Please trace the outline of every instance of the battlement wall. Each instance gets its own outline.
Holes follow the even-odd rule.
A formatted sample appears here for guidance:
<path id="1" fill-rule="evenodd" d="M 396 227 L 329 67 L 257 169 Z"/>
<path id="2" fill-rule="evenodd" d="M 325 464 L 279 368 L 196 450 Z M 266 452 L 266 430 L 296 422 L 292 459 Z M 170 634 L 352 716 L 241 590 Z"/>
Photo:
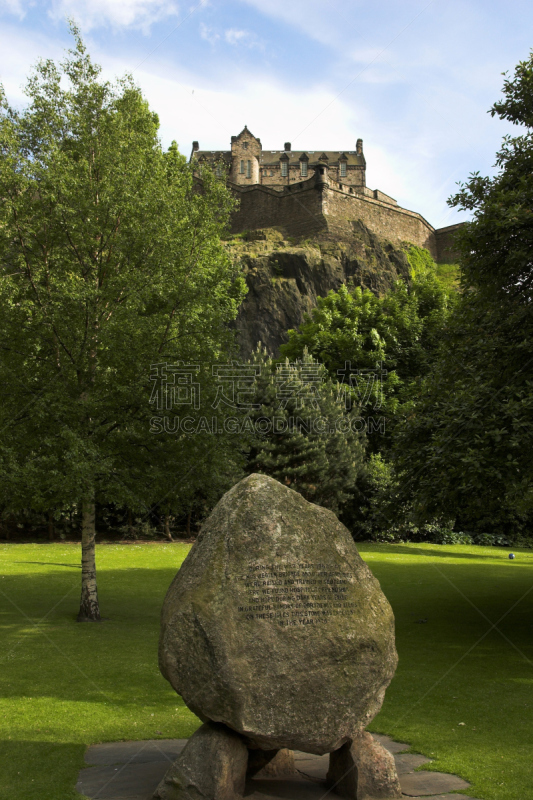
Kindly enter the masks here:
<path id="1" fill-rule="evenodd" d="M 433 257 L 437 258 L 437 248 L 433 228 L 420 214 L 402 208 L 389 202 L 362 195 L 352 195 L 330 185 L 324 193 L 323 209 L 330 229 L 341 233 L 349 230 L 352 221 L 360 220 L 374 233 L 396 244 L 408 242 L 429 250 Z"/>
<path id="2" fill-rule="evenodd" d="M 446 227 L 435 230 L 435 236 L 437 247 L 438 262 L 447 263 L 453 263 L 459 260 L 459 256 L 458 249 L 455 237 L 456 233 L 465 223 L 457 223 Z"/>
<path id="3" fill-rule="evenodd" d="M 235 186 L 231 187 L 239 201 L 239 208 L 232 216 L 232 233 L 240 233 L 244 231 L 270 227 L 280 227 L 290 236 L 308 236 L 327 231 L 327 223 L 322 206 L 322 193 L 316 190 L 314 178 L 294 186 L 288 187 L 280 192 L 265 186 L 255 185 L 241 189 Z"/>
<path id="4" fill-rule="evenodd" d="M 324 233 L 345 237 L 351 234 L 354 221 L 360 220 L 374 233 L 394 243 L 409 242 L 428 249 L 434 257 L 439 257 L 434 228 L 418 213 L 401 208 L 392 199 L 380 192 L 372 192 L 372 196 L 361 192 L 354 192 L 353 188 L 341 184 L 317 183 L 314 177 L 309 180 L 285 188 L 281 191 L 258 185 L 243 188 L 231 186 L 241 205 L 232 217 L 232 232 L 236 233 L 266 227 L 282 227 L 288 236 L 303 236 Z"/>

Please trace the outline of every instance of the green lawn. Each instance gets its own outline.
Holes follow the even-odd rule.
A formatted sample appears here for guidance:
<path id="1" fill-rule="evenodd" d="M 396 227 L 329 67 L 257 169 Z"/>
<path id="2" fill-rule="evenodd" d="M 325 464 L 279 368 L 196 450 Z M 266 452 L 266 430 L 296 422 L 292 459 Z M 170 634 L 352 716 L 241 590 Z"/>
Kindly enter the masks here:
<path id="1" fill-rule="evenodd" d="M 0 545 L 1 671 L 0 797 L 9 800 L 67 800 L 77 796 L 73 789 L 86 745 L 101 741 L 189 736 L 199 724 L 157 671 L 158 615 L 166 589 L 189 548 L 187 544 L 100 545 L 98 551 L 99 585 L 102 614 L 110 619 L 100 624 L 75 624 L 79 591 L 79 546 L 66 544 Z M 513 563 L 502 549 L 459 546 L 363 544 L 358 548 L 379 580 L 395 611 L 400 663 L 383 708 L 371 728 L 409 742 L 414 749 L 436 759 L 434 768 L 459 774 L 473 783 L 470 793 L 486 800 L 526 800 L 533 797 L 531 770 L 533 751 L 533 551 L 518 551 Z M 490 627 L 501 619 L 497 630 Z"/>

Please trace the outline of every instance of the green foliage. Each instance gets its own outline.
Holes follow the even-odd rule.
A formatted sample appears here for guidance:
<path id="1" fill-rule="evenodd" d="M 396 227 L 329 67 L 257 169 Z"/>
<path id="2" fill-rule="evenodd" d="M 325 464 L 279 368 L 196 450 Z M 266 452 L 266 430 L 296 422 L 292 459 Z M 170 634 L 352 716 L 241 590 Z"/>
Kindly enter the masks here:
<path id="1" fill-rule="evenodd" d="M 357 481 L 362 469 L 364 442 L 363 423 L 355 406 L 347 412 L 341 387 L 329 378 L 324 367 L 304 350 L 302 359 L 291 364 L 287 361 L 276 365 L 266 352 L 258 349 L 249 362 L 261 371 L 256 381 L 253 402 L 259 406 L 251 415 L 257 432 L 263 424 L 266 431 L 264 435 L 259 434 L 250 453 L 248 471 L 268 474 L 299 492 L 308 500 L 324 506 L 338 513 L 346 502 L 355 495 Z"/>
<path id="2" fill-rule="evenodd" d="M 451 263 L 436 263 L 433 259 L 430 253 L 426 249 L 411 245 L 407 251 L 407 256 L 410 268 L 410 273 L 411 279 L 415 281 L 432 276 L 436 278 L 439 284 L 449 293 L 458 290 L 460 285 L 461 269 L 459 265 Z"/>
<path id="3" fill-rule="evenodd" d="M 436 266 L 436 276 L 440 283 L 448 292 L 459 291 L 461 279 L 461 268 L 459 264 L 449 263 L 438 263 Z"/>
<path id="4" fill-rule="evenodd" d="M 347 387 L 351 386 L 354 401 L 362 404 L 362 416 L 366 419 L 381 414 L 385 415 L 387 436 L 391 434 L 398 417 L 408 412 L 410 401 L 421 378 L 426 375 L 436 355 L 449 312 L 456 300 L 439 283 L 434 274 L 434 263 L 428 253 L 418 248 L 413 248 L 414 278 L 409 286 L 401 280 L 385 297 L 378 297 L 369 291 L 358 288 L 350 292 L 345 285 L 317 301 L 317 305 L 298 330 L 289 330 L 289 342 L 280 348 L 283 356 L 293 360 L 300 357 L 305 349 L 325 365 L 333 380 L 343 380 Z M 372 445 L 381 449 L 386 445 L 387 438 Z"/>
<path id="5" fill-rule="evenodd" d="M 525 132 L 515 137 L 505 136 L 500 150 L 496 155 L 496 165 L 501 169 L 492 179 L 473 173 L 467 183 L 462 185 L 459 192 L 449 201 L 451 205 L 473 211 L 473 221 L 464 226 L 459 237 L 463 252 L 464 281 L 466 286 L 481 289 L 488 295 L 492 293 L 499 299 L 512 302 L 529 302 L 533 281 L 530 265 L 530 255 L 533 242 L 533 146 L 531 85 L 533 80 L 533 52 L 529 59 L 517 65 L 513 79 L 506 78 L 503 90 L 505 99 L 494 104 L 490 112 L 523 127 Z"/>
<path id="6" fill-rule="evenodd" d="M 100 68 L 92 63 L 74 26 L 75 47 L 61 65 L 41 61 L 27 84 L 28 108 L 18 113 L 3 98 L 0 120 L 0 304 L 0 427 L 3 433 L 0 455 L 0 486 L 3 504 L 14 510 L 26 507 L 42 510 L 91 499 L 142 509 L 164 497 L 176 503 L 178 483 L 190 494 L 193 474 L 200 485 L 209 473 L 205 459 L 198 470 L 199 443 L 166 439 L 165 446 L 149 434 L 150 365 L 157 363 L 204 363 L 223 359 L 231 340 L 225 323 L 234 318 L 246 288 L 220 242 L 234 203 L 224 184 L 206 169 L 201 189 L 174 142 L 165 154 L 157 137 L 158 121 L 130 76 L 113 85 L 100 79 Z M 222 473 L 217 457 L 225 458 L 227 442 L 209 448 L 209 464 Z"/>
<path id="7" fill-rule="evenodd" d="M 407 256 L 410 268 L 410 276 L 412 280 L 419 280 L 430 275 L 435 274 L 436 269 L 436 265 L 429 251 L 423 248 L 413 245 L 411 245 L 407 251 Z"/>
<path id="8" fill-rule="evenodd" d="M 433 524 L 429 523 L 422 528 L 421 535 L 422 540 L 442 545 L 454 545 L 459 544 L 470 545 L 474 543 L 474 540 L 470 534 L 460 531 L 454 531 L 449 528 L 445 528 L 441 527 L 437 524 Z"/>
<path id="9" fill-rule="evenodd" d="M 474 532 L 505 532 L 506 536 L 530 535 L 533 522 L 533 337 L 531 252 L 533 243 L 533 142 L 530 87 L 533 80 L 533 57 L 517 66 L 513 80 L 504 81 L 504 99 L 493 106 L 491 113 L 526 127 L 524 134 L 505 138 L 496 158 L 500 171 L 491 179 L 474 173 L 449 204 L 474 211 L 473 218 L 460 232 L 463 295 L 449 325 L 445 347 L 426 382 L 414 414 L 407 420 L 397 442 L 397 465 L 402 477 L 398 502 L 402 503 L 412 494 L 416 519 L 427 519 L 440 512 L 456 516 L 458 525 Z"/>

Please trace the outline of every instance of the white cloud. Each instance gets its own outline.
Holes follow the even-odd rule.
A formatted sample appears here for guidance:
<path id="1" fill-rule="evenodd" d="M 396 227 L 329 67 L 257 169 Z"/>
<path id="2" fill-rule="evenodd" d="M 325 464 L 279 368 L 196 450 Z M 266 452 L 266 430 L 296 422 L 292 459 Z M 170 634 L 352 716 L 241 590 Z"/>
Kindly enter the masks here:
<path id="1" fill-rule="evenodd" d="M 263 48 L 263 46 L 254 34 L 247 30 L 232 28 L 226 29 L 223 34 L 219 33 L 209 26 L 204 23 L 200 23 L 199 29 L 201 38 L 207 41 L 213 46 L 222 39 L 231 46 L 245 46 L 251 48 Z"/>
<path id="2" fill-rule="evenodd" d="M 357 137 L 363 137 L 368 166 L 367 181 L 371 188 L 377 188 L 396 198 L 401 205 L 421 213 L 434 225 L 445 225 L 455 220 L 455 211 L 447 218 L 446 197 L 455 191 L 455 181 L 463 179 L 475 168 L 487 173 L 485 150 L 489 152 L 490 164 L 502 133 L 501 124 L 487 116 L 485 107 L 474 103 L 466 90 L 462 96 L 454 86 L 431 94 L 423 84 L 415 95 L 396 103 L 388 111 L 386 94 L 377 102 L 374 87 L 350 90 L 337 97 L 338 89 L 329 78 L 317 80 L 308 79 L 296 92 L 281 79 L 277 80 L 259 63 L 245 72 L 236 62 L 232 68 L 218 58 L 212 63 L 217 68 L 197 70 L 194 61 L 182 66 L 154 56 L 134 73 L 151 106 L 160 116 L 162 141 L 166 147 L 174 138 L 188 157 L 192 140 L 199 140 L 202 149 L 229 149 L 231 135 L 240 133 L 245 123 L 262 141 L 265 149 L 281 149 L 285 141 L 291 141 L 294 149 L 354 149 Z M 57 40 L 5 25 L 0 31 L 1 73 L 10 101 L 16 105 L 24 101 L 19 86 L 24 83 L 30 66 L 40 56 L 61 60 L 64 56 L 64 46 L 71 44 L 58 32 Z M 94 62 L 103 64 L 105 77 L 111 79 L 132 69 L 132 63 L 125 48 L 122 56 L 102 49 L 93 41 L 89 46 Z M 221 44 L 225 41 L 223 29 L 218 34 L 206 26 L 203 37 L 219 35 Z M 242 46 L 244 36 L 235 41 Z"/>
<path id="3" fill-rule="evenodd" d="M 250 33 L 244 30 L 233 29 L 229 29 L 225 31 L 224 37 L 227 43 L 234 45 L 239 43 L 244 40 L 250 39 Z"/>
<path id="4" fill-rule="evenodd" d="M 20 19 L 24 18 L 26 12 L 24 6 L 23 0 L 0 0 L 0 10 L 5 11 L 16 16 Z"/>
<path id="5" fill-rule="evenodd" d="M 159 22 L 164 19 L 178 15 L 178 5 L 172 0 L 53 0 L 49 13 L 52 18 L 58 20 L 63 20 L 67 17 L 73 17 L 83 30 L 87 31 L 92 29 L 109 25 L 115 28 L 131 28 L 140 29 L 147 34 L 152 24 Z"/>
<path id="6" fill-rule="evenodd" d="M 207 41 L 213 45 L 220 39 L 220 34 L 216 33 L 212 28 L 208 26 L 203 23 L 200 23 L 200 34 L 201 38 Z"/>
<path id="7" fill-rule="evenodd" d="M 58 42 L 36 32 L 23 32 L 19 29 L 5 24 L 0 27 L 0 52 L 2 56 L 0 63 L 0 81 L 3 85 L 9 102 L 16 107 L 21 107 L 28 102 L 23 90 L 32 67 L 40 57 L 53 59 L 57 61 L 63 59 L 65 52 L 63 46 Z"/>

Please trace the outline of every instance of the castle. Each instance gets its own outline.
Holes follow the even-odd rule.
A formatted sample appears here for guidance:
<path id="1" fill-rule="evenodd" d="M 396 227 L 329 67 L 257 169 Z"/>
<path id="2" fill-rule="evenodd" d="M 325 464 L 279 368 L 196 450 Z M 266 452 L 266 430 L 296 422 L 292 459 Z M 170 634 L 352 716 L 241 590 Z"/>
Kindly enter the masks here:
<path id="1" fill-rule="evenodd" d="M 419 214 L 400 207 L 394 199 L 379 190 L 371 190 L 366 185 L 366 166 L 362 139 L 357 140 L 355 150 L 337 151 L 292 151 L 290 142 L 286 142 L 283 150 L 263 150 L 261 143 L 245 126 L 239 135 L 231 137 L 231 149 L 227 151 L 201 151 L 197 141 L 193 142 L 190 160 L 213 168 L 219 177 L 226 176 L 229 186 L 240 202 L 232 218 L 232 233 L 261 228 L 280 227 L 287 235 L 296 237 L 322 235 L 337 238 L 349 238 L 358 223 L 362 223 L 372 232 L 396 245 L 409 243 L 424 247 L 439 261 L 452 261 L 455 257 L 453 234 L 461 224 L 436 229 Z"/>

